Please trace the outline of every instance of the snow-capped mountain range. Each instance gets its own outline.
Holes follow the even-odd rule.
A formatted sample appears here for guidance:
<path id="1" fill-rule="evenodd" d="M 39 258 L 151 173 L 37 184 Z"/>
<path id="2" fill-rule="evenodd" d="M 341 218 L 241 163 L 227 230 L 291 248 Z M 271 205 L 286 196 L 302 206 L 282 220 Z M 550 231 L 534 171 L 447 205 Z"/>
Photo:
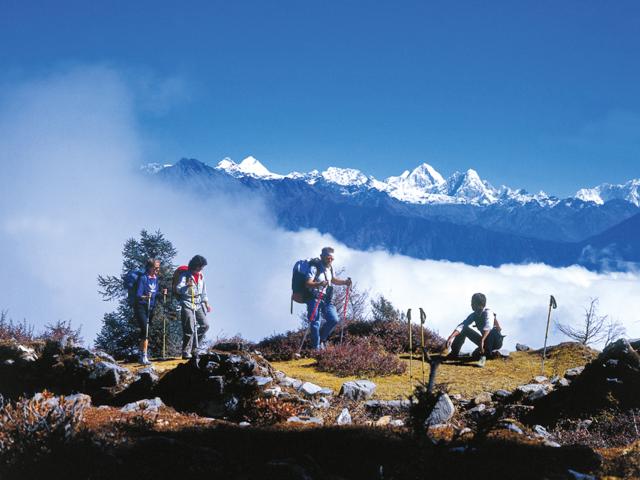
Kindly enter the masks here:
<path id="1" fill-rule="evenodd" d="M 455 172 L 447 180 L 429 164 L 423 163 L 411 171 L 406 170 L 401 175 L 379 180 L 356 169 L 331 167 L 322 172 L 316 170 L 306 173 L 293 172 L 283 175 L 272 172 L 254 157 L 250 156 L 238 163 L 228 158 L 223 159 L 214 168 L 236 178 L 249 177 L 262 180 L 281 180 L 285 178 L 304 181 L 311 186 L 321 181 L 336 186 L 343 194 L 348 195 L 370 189 L 385 193 L 394 199 L 412 204 L 467 204 L 485 206 L 496 204 L 515 203 L 522 205 L 532 202 L 551 207 L 563 201 L 557 197 L 551 196 L 542 191 L 536 194 L 530 194 L 523 190 L 515 190 L 505 186 L 497 188 L 481 178 L 474 169 L 469 169 L 465 172 Z M 640 207 L 640 179 L 634 179 L 622 185 L 605 184 L 592 188 L 580 189 L 573 198 L 601 205 L 610 200 L 623 200 Z M 172 165 L 150 164 L 144 168 L 153 173 Z"/>
<path id="2" fill-rule="evenodd" d="M 430 165 L 423 164 L 400 175 L 379 180 L 356 169 L 331 167 L 324 171 L 294 172 L 284 175 L 271 172 L 255 158 L 249 157 L 238 163 L 226 158 L 213 167 L 195 159 L 182 159 L 174 165 L 148 165 L 142 168 L 146 174 L 170 186 L 195 192 L 204 197 L 223 191 L 237 192 L 242 196 L 259 196 L 282 228 L 294 231 L 310 228 L 330 234 L 350 247 L 359 249 L 380 248 L 414 257 L 464 262 L 475 265 L 501 265 L 505 263 L 542 262 L 556 266 L 579 264 L 594 269 L 628 269 L 629 262 L 640 266 L 640 220 L 640 180 L 632 180 L 622 185 L 605 184 L 589 189 L 582 189 L 573 197 L 560 199 L 541 192 L 534 195 L 504 186 L 497 188 L 481 178 L 475 170 L 454 173 L 446 179 Z"/>

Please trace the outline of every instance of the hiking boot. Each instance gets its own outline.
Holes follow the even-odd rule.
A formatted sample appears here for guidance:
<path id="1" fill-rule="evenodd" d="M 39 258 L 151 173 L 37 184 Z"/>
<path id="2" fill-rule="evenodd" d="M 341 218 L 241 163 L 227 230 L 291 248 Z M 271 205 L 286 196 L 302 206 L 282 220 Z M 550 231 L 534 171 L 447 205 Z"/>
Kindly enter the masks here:
<path id="1" fill-rule="evenodd" d="M 482 355 L 484 356 L 481 356 L 477 364 L 477 365 L 479 368 L 483 368 L 485 366 L 486 362 L 486 356 Z"/>
<path id="2" fill-rule="evenodd" d="M 192 355 L 190 353 L 186 352 L 185 351 L 182 355 L 182 359 L 183 359 L 187 360 L 192 358 Z"/>
<path id="3" fill-rule="evenodd" d="M 140 363 L 144 365 L 151 365 L 152 362 L 149 360 L 147 355 L 146 353 L 140 355 L 139 363 Z"/>
<path id="4" fill-rule="evenodd" d="M 320 342 L 319 347 L 318 349 L 321 350 L 326 350 L 326 343 L 324 342 Z"/>

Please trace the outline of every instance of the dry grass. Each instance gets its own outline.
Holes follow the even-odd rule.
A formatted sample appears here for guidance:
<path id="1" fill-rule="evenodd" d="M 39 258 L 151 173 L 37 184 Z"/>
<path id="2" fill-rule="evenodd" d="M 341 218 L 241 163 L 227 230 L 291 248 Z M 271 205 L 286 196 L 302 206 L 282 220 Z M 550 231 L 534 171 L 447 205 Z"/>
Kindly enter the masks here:
<path id="1" fill-rule="evenodd" d="M 489 360 L 483 369 L 477 368 L 474 364 L 446 363 L 441 365 L 438 370 L 437 383 L 447 383 L 451 393 L 459 393 L 465 396 L 470 396 L 485 391 L 494 391 L 498 389 L 511 389 L 528 382 L 534 377 L 541 374 L 541 355 L 537 352 L 513 352 L 508 359 Z M 344 381 L 356 379 L 358 377 L 339 377 L 316 370 L 314 359 L 301 359 L 284 362 L 272 362 L 273 367 L 284 372 L 289 376 L 334 389 L 337 392 Z M 573 344 L 566 344 L 559 348 L 553 349 L 546 360 L 544 374 L 549 377 L 563 374 L 566 369 L 586 364 L 595 355 L 592 350 Z M 409 369 L 404 374 L 382 377 L 369 377 L 377 386 L 375 397 L 381 399 L 405 398 L 414 390 L 410 384 Z M 413 385 L 422 379 L 421 361 L 418 356 L 414 356 L 412 361 Z M 428 379 L 429 366 L 425 364 L 425 375 Z M 403 355 L 402 359 L 409 364 L 408 356 Z"/>

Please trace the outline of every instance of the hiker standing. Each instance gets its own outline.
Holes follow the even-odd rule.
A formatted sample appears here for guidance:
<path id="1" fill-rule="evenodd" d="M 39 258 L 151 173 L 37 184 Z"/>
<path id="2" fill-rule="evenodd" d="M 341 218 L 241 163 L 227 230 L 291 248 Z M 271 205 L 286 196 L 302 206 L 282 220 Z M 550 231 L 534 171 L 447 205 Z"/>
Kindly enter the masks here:
<path id="1" fill-rule="evenodd" d="M 501 328 L 497 320 L 496 314 L 486 307 L 487 300 L 485 295 L 481 293 L 474 293 L 471 299 L 471 305 L 473 312 L 461 323 L 456 328 L 447 339 L 445 350 L 443 353 L 449 352 L 450 357 L 457 357 L 466 339 L 468 339 L 478 346 L 478 352 L 480 356 L 478 367 L 484 367 L 486 360 L 486 354 L 501 348 L 503 336 L 501 334 Z M 480 333 L 477 332 L 470 327 L 473 323 Z"/>
<path id="2" fill-rule="evenodd" d="M 160 269 L 160 261 L 155 259 L 148 259 L 145 265 L 145 273 L 139 276 L 135 296 L 135 301 L 133 305 L 134 316 L 141 330 L 140 355 L 139 362 L 145 365 L 150 365 L 147 353 L 148 349 L 148 340 L 150 323 L 153 319 L 157 293 L 159 288 L 158 277 Z"/>
<path id="3" fill-rule="evenodd" d="M 205 281 L 202 271 L 207 264 L 206 259 L 200 255 L 195 255 L 190 261 L 187 269 L 181 272 L 175 288 L 181 308 L 181 319 L 183 331 L 182 359 L 188 359 L 192 357 L 192 353 L 196 354 L 209 327 L 206 317 L 207 313 L 211 312 L 211 307 L 208 300 Z M 194 332 L 197 336 L 194 343 Z"/>
<path id="4" fill-rule="evenodd" d="M 312 262 L 306 277 L 305 286 L 309 293 L 307 303 L 307 318 L 310 324 L 310 339 L 312 348 L 317 349 L 323 347 L 325 342 L 339 322 L 337 310 L 332 303 L 333 295 L 333 285 L 352 285 L 351 279 L 342 280 L 335 277 L 332 266 L 334 249 L 330 247 L 326 247 L 321 250 L 320 262 Z M 321 328 L 321 316 L 325 320 Z"/>

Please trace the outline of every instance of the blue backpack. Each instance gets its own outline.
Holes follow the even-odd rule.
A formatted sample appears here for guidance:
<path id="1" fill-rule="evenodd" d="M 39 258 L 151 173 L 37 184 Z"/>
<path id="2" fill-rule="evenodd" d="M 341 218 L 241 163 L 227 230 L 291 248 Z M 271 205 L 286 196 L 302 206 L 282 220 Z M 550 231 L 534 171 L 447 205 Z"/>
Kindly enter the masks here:
<path id="1" fill-rule="evenodd" d="M 124 285 L 127 291 L 127 298 L 129 305 L 133 306 L 135 304 L 136 296 L 138 285 L 139 279 L 146 273 L 142 270 L 139 269 L 130 271 L 125 275 L 124 280 Z"/>

